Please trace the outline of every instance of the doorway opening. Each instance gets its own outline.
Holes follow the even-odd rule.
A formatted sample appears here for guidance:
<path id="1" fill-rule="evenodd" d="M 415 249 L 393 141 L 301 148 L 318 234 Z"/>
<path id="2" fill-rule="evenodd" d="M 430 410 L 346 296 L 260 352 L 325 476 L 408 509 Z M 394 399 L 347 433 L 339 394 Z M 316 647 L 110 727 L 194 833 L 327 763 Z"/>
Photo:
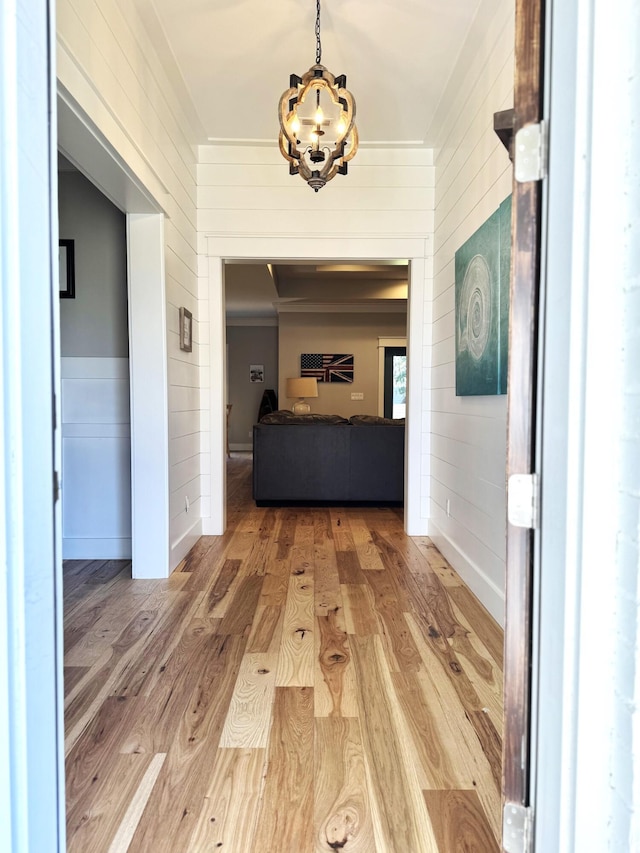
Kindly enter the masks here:
<path id="1" fill-rule="evenodd" d="M 405 417 L 406 411 L 407 346 L 402 347 L 384 347 L 383 396 L 383 417 L 390 419 L 400 419 Z"/>
<path id="2" fill-rule="evenodd" d="M 162 207 L 147 188 L 135 180 L 126 165 L 112 150 L 100 131 L 77 103 L 62 90 L 58 95 L 58 149 L 67 160 L 125 216 L 126 245 L 127 319 L 129 338 L 129 359 L 128 376 L 118 376 L 121 401 L 123 384 L 129 383 L 131 484 L 130 493 L 130 543 L 133 578 L 168 577 L 170 561 L 169 520 L 170 515 L 168 474 L 169 466 L 167 354 L 164 258 L 164 215 Z M 116 431 L 119 422 L 117 416 L 109 428 Z M 154 495 L 154 501 L 147 500 L 150 494 Z"/>
<path id="3" fill-rule="evenodd" d="M 211 490 L 210 516 L 203 518 L 203 535 L 220 535 L 226 530 L 226 468 L 227 454 L 225 433 L 227 404 L 226 378 L 227 372 L 225 284 L 225 273 L 238 264 L 255 263 L 257 258 L 264 258 L 265 238 L 210 236 L 207 240 L 209 263 L 209 299 L 211 328 L 210 343 L 210 394 L 209 405 L 211 432 L 210 474 Z M 408 364 L 421 365 L 424 342 L 424 324 L 421 310 L 426 286 L 424 241 L 404 238 L 361 238 L 349 241 L 349 252 L 336 259 L 334 242 L 298 236 L 269 238 L 269 262 L 273 265 L 298 265 L 328 266 L 334 270 L 349 264 L 368 265 L 392 265 L 400 258 L 407 268 L 406 327 Z M 405 458 L 421 458 L 428 450 L 423 431 L 422 415 L 424 390 L 421 369 L 411 372 L 410 365 L 407 374 L 407 412 L 405 430 Z M 425 535 L 427 519 L 423 514 L 424 503 L 421 499 L 421 487 L 424 468 L 415 464 L 405 469 L 404 527 L 408 535 Z M 372 412 L 376 410 L 376 391 L 370 402 Z M 291 303 L 296 300 L 283 298 L 280 305 Z M 279 407 L 283 405 L 283 396 L 279 393 Z M 279 384 L 288 377 L 280 375 Z M 377 361 L 374 353 L 374 370 Z"/>
<path id="4" fill-rule="evenodd" d="M 122 561 L 122 570 L 130 572 L 131 550 L 131 456 L 126 216 L 61 154 L 58 158 L 58 208 L 62 266 L 59 319 L 61 394 L 62 489 L 62 556 L 64 561 Z"/>
<path id="5" fill-rule="evenodd" d="M 272 393 L 282 414 L 276 417 L 284 419 L 296 400 L 290 396 L 290 383 L 306 376 L 311 382 L 313 394 L 307 403 L 311 418 L 336 418 L 369 423 L 383 414 L 378 405 L 384 385 L 378 369 L 380 340 L 406 342 L 407 326 L 408 262 L 401 260 L 350 263 L 315 261 L 225 263 L 224 274 L 227 369 L 227 412 L 231 411 L 228 447 L 233 452 L 254 451 L 254 496 L 260 505 L 271 499 L 327 503 L 345 501 L 402 504 L 404 496 L 404 428 L 380 430 L 293 429 L 285 453 L 292 454 L 287 464 L 273 467 L 271 461 L 286 449 L 279 442 L 284 430 L 255 428 L 264 393 Z M 402 407 L 406 396 L 406 368 L 403 374 Z M 341 436 L 327 456 L 324 443 L 338 440 Z M 275 439 L 277 449 L 263 444 Z"/>

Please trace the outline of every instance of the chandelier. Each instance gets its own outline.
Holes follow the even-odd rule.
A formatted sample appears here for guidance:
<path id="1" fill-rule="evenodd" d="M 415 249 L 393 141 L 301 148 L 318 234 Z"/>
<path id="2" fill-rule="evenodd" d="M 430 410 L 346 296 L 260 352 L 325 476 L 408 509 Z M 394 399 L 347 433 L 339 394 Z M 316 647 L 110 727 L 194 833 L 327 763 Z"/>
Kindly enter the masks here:
<path id="1" fill-rule="evenodd" d="M 356 109 L 354 97 L 346 88 L 346 74 L 335 77 L 321 63 L 322 51 L 320 33 L 320 0 L 316 0 L 316 63 L 301 77 L 295 74 L 290 75 L 290 87 L 281 96 L 279 106 L 280 133 L 279 138 L 280 151 L 289 162 L 289 172 L 293 175 L 299 174 L 316 192 L 337 174 L 347 175 L 348 161 L 355 156 L 358 146 L 357 130 L 354 122 Z"/>

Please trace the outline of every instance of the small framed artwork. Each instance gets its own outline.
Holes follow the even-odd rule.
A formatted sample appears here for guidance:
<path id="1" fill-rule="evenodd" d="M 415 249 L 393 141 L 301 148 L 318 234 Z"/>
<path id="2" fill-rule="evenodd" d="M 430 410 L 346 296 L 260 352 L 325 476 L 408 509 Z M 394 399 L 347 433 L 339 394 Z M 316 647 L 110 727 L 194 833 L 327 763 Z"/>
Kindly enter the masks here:
<path id="1" fill-rule="evenodd" d="M 75 269 L 74 246 L 74 240 L 66 239 L 59 239 L 59 294 L 60 298 L 75 298 Z"/>
<path id="2" fill-rule="evenodd" d="M 250 367 L 250 383 L 264 383 L 264 365 L 252 364 Z"/>
<path id="3" fill-rule="evenodd" d="M 184 351 L 191 352 L 192 350 L 192 313 L 182 306 L 179 310 L 180 314 L 180 349 Z"/>

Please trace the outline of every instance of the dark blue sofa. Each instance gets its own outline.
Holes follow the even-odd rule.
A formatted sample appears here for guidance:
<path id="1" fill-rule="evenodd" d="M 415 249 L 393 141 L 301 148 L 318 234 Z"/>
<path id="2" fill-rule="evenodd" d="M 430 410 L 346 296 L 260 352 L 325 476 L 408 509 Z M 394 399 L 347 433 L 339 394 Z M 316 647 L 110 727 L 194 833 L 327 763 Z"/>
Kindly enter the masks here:
<path id="1" fill-rule="evenodd" d="M 288 413 L 275 412 L 253 427 L 253 496 L 257 506 L 296 504 L 402 504 L 404 500 L 404 470 L 405 432 L 404 423 L 366 416 L 352 418 L 350 422 L 336 416 L 292 416 Z M 318 421 L 322 417 L 335 420 Z"/>

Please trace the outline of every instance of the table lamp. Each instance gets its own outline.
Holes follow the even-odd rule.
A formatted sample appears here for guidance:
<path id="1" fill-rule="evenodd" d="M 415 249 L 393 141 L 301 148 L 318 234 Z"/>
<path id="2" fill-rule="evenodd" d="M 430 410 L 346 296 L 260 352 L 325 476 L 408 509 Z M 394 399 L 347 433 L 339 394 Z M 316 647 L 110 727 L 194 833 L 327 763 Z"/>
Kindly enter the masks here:
<path id="1" fill-rule="evenodd" d="M 286 379 L 286 396 L 289 398 L 298 398 L 292 407 L 293 414 L 306 414 L 310 413 L 310 406 L 303 398 L 318 397 L 317 379 L 313 377 L 295 377 Z"/>

